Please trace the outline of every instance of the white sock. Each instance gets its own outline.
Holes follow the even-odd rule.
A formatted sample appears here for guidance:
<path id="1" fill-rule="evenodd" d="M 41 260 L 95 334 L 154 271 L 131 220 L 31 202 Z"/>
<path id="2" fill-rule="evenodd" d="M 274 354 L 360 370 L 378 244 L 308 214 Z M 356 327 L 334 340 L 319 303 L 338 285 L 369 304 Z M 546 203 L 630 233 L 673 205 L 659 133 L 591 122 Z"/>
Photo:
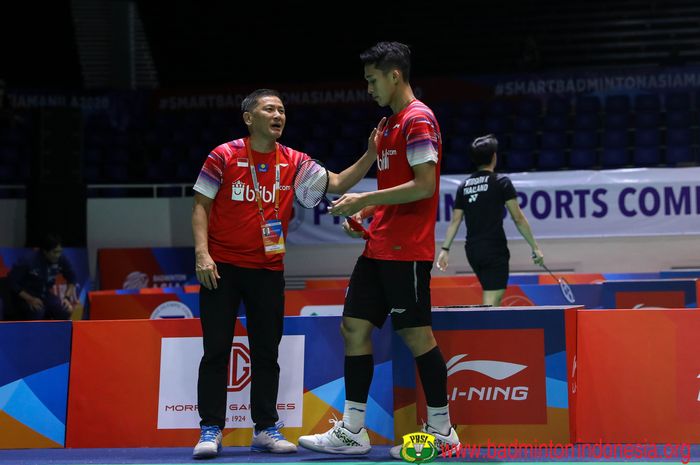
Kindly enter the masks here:
<path id="1" fill-rule="evenodd" d="M 358 432 L 364 427 L 366 412 L 366 403 L 360 403 L 346 400 L 344 408 L 343 421 L 344 427 L 354 433 Z"/>
<path id="2" fill-rule="evenodd" d="M 448 406 L 447 404 L 443 407 L 427 407 L 427 424 L 442 435 L 447 436 L 449 435 L 452 426 L 450 420 Z"/>

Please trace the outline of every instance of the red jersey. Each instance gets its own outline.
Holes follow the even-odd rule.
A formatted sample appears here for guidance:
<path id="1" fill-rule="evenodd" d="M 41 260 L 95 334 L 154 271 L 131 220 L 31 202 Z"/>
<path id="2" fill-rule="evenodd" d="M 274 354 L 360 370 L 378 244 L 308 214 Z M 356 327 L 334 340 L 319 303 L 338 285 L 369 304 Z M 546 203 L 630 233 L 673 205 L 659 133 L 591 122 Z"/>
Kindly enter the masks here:
<path id="1" fill-rule="evenodd" d="M 264 268 L 274 270 L 283 270 L 283 254 L 265 255 L 261 229 L 261 221 L 246 149 L 243 138 L 217 146 L 209 155 L 203 166 L 193 189 L 205 196 L 214 200 L 209 218 L 208 237 L 209 253 L 214 261 L 226 263 L 248 268 Z M 280 191 L 279 214 L 286 243 L 287 229 L 292 213 L 294 195 L 292 188 L 293 179 L 296 167 L 309 156 L 280 144 Z M 274 207 L 275 161 L 277 152 L 262 153 L 251 150 L 261 195 L 265 220 L 275 220 Z"/>
<path id="2" fill-rule="evenodd" d="M 436 187 L 432 197 L 405 204 L 377 206 L 369 228 L 370 238 L 367 242 L 363 255 L 370 258 L 386 260 L 411 261 L 433 261 L 435 250 L 435 224 L 439 198 L 440 162 L 442 155 L 442 144 L 439 126 L 433 113 L 424 103 L 414 99 L 406 108 L 388 119 L 384 133 L 380 139 L 377 149 L 377 181 L 379 190 L 401 185 L 414 179 L 413 166 L 431 161 L 436 164 Z"/>

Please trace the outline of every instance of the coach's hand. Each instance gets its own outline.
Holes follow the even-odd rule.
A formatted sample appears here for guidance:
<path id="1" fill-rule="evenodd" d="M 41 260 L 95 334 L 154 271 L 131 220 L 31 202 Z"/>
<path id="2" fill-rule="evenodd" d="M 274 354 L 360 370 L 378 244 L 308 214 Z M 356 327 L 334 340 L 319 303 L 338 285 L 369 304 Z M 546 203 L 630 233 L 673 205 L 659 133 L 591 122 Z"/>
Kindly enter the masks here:
<path id="1" fill-rule="evenodd" d="M 449 251 L 441 250 L 438 256 L 437 262 L 437 266 L 439 270 L 444 271 L 448 268 L 449 255 Z"/>
<path id="2" fill-rule="evenodd" d="M 542 266 L 544 262 L 543 254 L 539 248 L 537 248 L 532 250 L 532 258 L 534 263 L 539 266 Z"/>
<path id="3" fill-rule="evenodd" d="M 196 255 L 196 275 L 199 282 L 209 290 L 216 289 L 217 287 L 217 279 L 222 279 L 218 273 L 216 264 L 208 253 L 201 253 Z"/>

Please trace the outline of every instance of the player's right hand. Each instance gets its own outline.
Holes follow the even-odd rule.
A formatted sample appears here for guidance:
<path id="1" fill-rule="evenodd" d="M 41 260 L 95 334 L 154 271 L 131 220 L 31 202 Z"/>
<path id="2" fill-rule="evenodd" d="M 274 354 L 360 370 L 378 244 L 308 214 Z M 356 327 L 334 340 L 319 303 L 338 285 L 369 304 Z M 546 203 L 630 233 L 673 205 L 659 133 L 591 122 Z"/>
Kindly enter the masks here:
<path id="1" fill-rule="evenodd" d="M 382 136 L 386 126 L 387 117 L 383 117 L 380 121 L 376 128 L 374 128 L 369 137 L 368 142 L 368 151 L 376 156 L 377 152 L 377 148 L 379 144 L 380 139 Z"/>
<path id="2" fill-rule="evenodd" d="M 444 271 L 448 268 L 449 254 L 446 250 L 441 250 L 438 256 L 437 262 L 437 266 L 439 270 Z"/>
<path id="3" fill-rule="evenodd" d="M 196 259 L 196 275 L 199 282 L 209 290 L 216 289 L 217 287 L 217 279 L 221 279 L 217 269 L 216 264 L 207 252 L 201 254 L 197 254 Z"/>

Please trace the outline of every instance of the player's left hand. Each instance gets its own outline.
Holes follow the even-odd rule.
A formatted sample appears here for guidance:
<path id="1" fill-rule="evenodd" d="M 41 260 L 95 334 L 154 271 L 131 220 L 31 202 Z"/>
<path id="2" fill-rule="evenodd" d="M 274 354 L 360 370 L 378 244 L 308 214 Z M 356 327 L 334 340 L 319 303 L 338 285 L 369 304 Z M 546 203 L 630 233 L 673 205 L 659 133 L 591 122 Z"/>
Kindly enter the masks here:
<path id="1" fill-rule="evenodd" d="M 360 211 L 366 206 L 365 204 L 364 195 L 360 193 L 346 193 L 340 197 L 340 198 L 333 202 L 331 207 L 329 207 L 329 213 L 335 216 L 351 216 Z"/>

